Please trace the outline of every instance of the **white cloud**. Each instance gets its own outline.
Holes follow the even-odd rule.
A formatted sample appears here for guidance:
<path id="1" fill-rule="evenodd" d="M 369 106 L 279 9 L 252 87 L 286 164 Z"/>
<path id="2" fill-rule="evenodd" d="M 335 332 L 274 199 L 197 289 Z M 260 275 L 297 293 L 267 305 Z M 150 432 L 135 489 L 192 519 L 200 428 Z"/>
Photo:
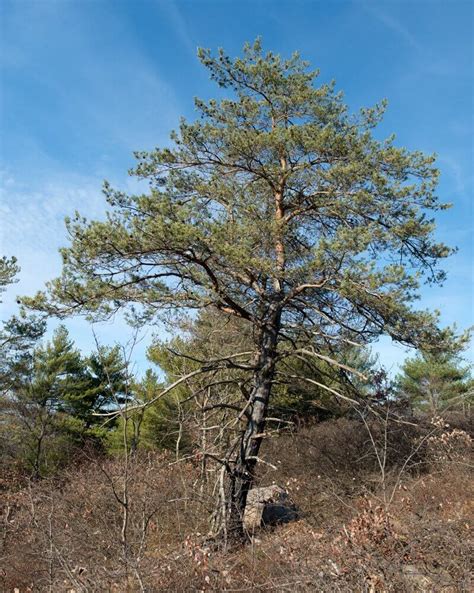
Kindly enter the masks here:
<path id="1" fill-rule="evenodd" d="M 18 282 L 10 286 L 3 296 L 3 302 L 0 306 L 0 319 L 5 320 L 18 310 L 16 302 L 18 295 L 31 295 L 44 288 L 45 282 L 59 275 L 61 270 L 61 259 L 57 249 L 69 243 L 63 218 L 73 213 L 75 209 L 90 218 L 102 217 L 105 211 L 105 202 L 100 190 L 100 180 L 93 178 L 73 178 L 51 181 L 44 185 L 36 187 L 32 184 L 18 182 L 8 173 L 2 176 L 3 182 L 0 188 L 0 255 L 16 256 L 21 267 Z M 133 336 L 133 331 L 120 314 L 113 319 L 104 323 L 94 324 L 94 330 L 101 344 L 111 345 L 117 343 L 125 346 Z M 76 344 L 85 354 L 95 350 L 95 341 L 91 324 L 81 317 L 69 319 L 64 322 Z M 135 347 L 132 358 L 135 370 L 139 376 L 151 365 L 146 359 L 146 350 L 150 342 L 152 332 L 144 332 L 143 339 Z M 60 321 L 50 319 L 48 327 L 47 338 Z"/>
<path id="2" fill-rule="evenodd" d="M 447 154 L 440 155 L 438 160 L 443 172 L 453 184 L 454 194 L 459 198 L 464 201 L 467 199 L 467 194 L 466 190 L 467 186 L 472 184 L 472 174 L 467 175 L 460 163 L 453 157 Z"/>
<path id="3" fill-rule="evenodd" d="M 44 184 L 37 185 L 33 182 L 15 180 L 12 175 L 4 175 L 0 191 L 0 253 L 10 256 L 16 256 L 21 267 L 19 282 L 15 286 L 15 294 L 31 294 L 43 287 L 45 281 L 55 276 L 60 270 L 60 258 L 57 250 L 68 242 L 64 220 L 66 216 L 73 214 L 76 209 L 89 217 L 100 217 L 104 211 L 104 200 L 100 190 L 101 184 L 99 179 L 74 177 L 69 179 L 63 174 L 60 179 L 52 179 Z M 4 306 L 10 309 L 15 307 L 15 297 L 12 293 L 13 288 L 6 294 Z"/>
<path id="4" fill-rule="evenodd" d="M 420 51 L 423 49 L 413 33 L 404 25 L 403 25 L 391 14 L 381 8 L 381 2 L 362 1 L 360 4 L 366 11 L 378 20 L 389 29 L 396 34 L 415 50 Z"/>

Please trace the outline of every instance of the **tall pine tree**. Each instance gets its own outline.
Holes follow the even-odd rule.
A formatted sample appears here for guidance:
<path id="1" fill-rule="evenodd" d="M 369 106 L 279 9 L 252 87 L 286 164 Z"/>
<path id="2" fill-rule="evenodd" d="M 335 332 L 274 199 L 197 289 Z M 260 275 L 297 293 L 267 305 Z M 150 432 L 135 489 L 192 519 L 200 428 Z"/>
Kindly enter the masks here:
<path id="1" fill-rule="evenodd" d="M 436 264 L 452 251 L 433 240 L 434 223 L 427 213 L 445 208 L 434 194 L 438 177 L 434 157 L 396 147 L 392 138 L 380 142 L 372 133 L 384 111 L 385 103 L 352 116 L 332 84 L 315 85 L 317 74 L 296 54 L 286 61 L 273 53 L 263 54 L 259 41 L 244 48 L 243 56 L 232 60 L 221 50 L 217 56 L 200 49 L 199 58 L 226 95 L 222 100 L 195 101 L 199 116 L 193 123 L 182 120 L 171 147 L 137 154 L 138 163 L 132 174 L 149 182 L 149 192 L 130 196 L 105 184 L 104 191 L 111 210 L 105 221 L 87 221 L 78 215 L 67 223 L 72 244 L 63 250 L 63 273 L 49 284 L 48 291 L 24 302 L 31 306 L 58 315 L 85 313 L 100 319 L 130 305 L 143 321 L 182 310 L 214 308 L 245 320 L 251 327 L 254 352 L 204 365 L 203 372 L 216 365 L 235 364 L 251 373 L 251 386 L 246 396 L 245 423 L 233 456 L 226 461 L 229 474 L 227 532 L 240 534 L 247 494 L 253 482 L 279 357 L 291 356 L 302 336 L 313 336 L 313 350 L 304 355 L 319 358 L 318 346 L 334 350 L 333 364 L 338 367 L 336 344 L 347 342 L 368 343 L 384 333 L 405 344 L 442 343 L 446 336 L 437 330 L 435 316 L 412 309 L 421 277 L 436 283 L 444 279 Z"/>

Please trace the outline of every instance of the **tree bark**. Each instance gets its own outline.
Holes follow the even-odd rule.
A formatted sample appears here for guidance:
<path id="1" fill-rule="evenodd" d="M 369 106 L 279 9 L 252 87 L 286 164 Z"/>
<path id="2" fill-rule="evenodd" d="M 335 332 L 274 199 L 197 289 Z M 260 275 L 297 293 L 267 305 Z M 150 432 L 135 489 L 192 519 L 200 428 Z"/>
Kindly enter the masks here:
<path id="1" fill-rule="evenodd" d="M 258 351 L 253 386 L 250 397 L 249 413 L 247 417 L 247 424 L 240 441 L 239 451 L 235 465 L 232 469 L 229 499 L 229 509 L 227 533 L 230 540 L 241 540 L 245 539 L 243 519 L 248 493 L 252 486 L 255 476 L 255 468 L 265 428 L 268 406 L 274 377 L 277 354 L 277 347 L 281 321 L 281 310 L 278 302 L 271 307 L 266 319 L 262 326 L 258 340 Z"/>

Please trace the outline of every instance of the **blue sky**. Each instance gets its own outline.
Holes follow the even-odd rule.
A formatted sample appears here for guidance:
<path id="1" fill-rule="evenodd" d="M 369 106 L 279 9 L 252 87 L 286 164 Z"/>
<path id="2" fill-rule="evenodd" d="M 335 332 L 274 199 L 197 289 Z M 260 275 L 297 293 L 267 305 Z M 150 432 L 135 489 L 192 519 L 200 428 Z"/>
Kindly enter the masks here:
<path id="1" fill-rule="evenodd" d="M 438 238 L 460 249 L 446 264 L 449 276 L 443 288 L 423 288 L 420 307 L 441 309 L 443 322 L 465 328 L 473 323 L 473 246 L 473 2 L 460 0 L 353 1 L 335 0 L 155 0 L 3 0 L 0 4 L 1 69 L 0 174 L 0 254 L 17 256 L 22 267 L 19 282 L 7 293 L 1 314 L 3 320 L 15 311 L 15 294 L 32 294 L 60 271 L 59 246 L 67 244 L 63 218 L 77 210 L 91 218 L 103 215 L 104 205 L 100 189 L 104 178 L 124 189 L 132 187 L 126 172 L 133 165 L 132 150 L 150 149 L 165 143 L 181 115 L 194 118 L 193 96 L 212 97 L 216 89 L 196 57 L 196 47 L 224 48 L 232 55 L 238 55 L 244 42 L 262 35 L 264 47 L 285 56 L 297 50 L 321 71 L 320 81 L 336 80 L 351 110 L 388 98 L 390 106 L 377 134 L 383 137 L 395 131 L 398 145 L 437 153 L 442 174 L 439 190 L 440 199 L 454 203 L 453 209 L 438 216 Z M 407 351 L 385 339 L 376 346 L 383 363 L 395 372 Z M 130 332 L 121 320 L 95 328 L 102 343 L 125 342 Z M 87 352 L 93 347 L 91 328 L 82 319 L 67 321 L 76 343 Z M 151 330 L 134 352 L 139 373 L 146 369 L 145 348 L 151 337 Z"/>

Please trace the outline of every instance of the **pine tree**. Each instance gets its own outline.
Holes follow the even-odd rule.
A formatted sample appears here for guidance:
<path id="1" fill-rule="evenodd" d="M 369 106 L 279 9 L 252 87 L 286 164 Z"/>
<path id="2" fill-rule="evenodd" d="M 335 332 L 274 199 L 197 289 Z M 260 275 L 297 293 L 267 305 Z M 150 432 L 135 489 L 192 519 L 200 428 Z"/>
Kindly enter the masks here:
<path id="1" fill-rule="evenodd" d="M 413 407 L 429 412 L 434 416 L 446 409 L 466 409 L 472 401 L 474 385 L 471 375 L 471 367 L 463 363 L 458 354 L 442 352 L 423 352 L 416 357 L 407 359 L 402 366 L 402 373 L 398 375 L 397 382 L 400 395 L 408 400 Z"/>
<path id="2" fill-rule="evenodd" d="M 0 294 L 5 291 L 7 286 L 15 281 L 15 277 L 19 271 L 19 267 L 17 264 L 17 259 L 14 257 L 10 258 L 3 256 L 0 260 Z"/>
<path id="3" fill-rule="evenodd" d="M 11 357 L 5 364 L 5 379 L 3 383 L 2 415 L 1 434 L 6 454 L 28 468 L 33 475 L 38 478 L 53 471 L 66 460 L 75 447 L 83 446 L 86 441 L 98 447 L 106 435 L 106 430 L 99 428 L 104 420 L 95 414 L 101 411 L 115 409 L 125 402 L 128 397 L 126 385 L 128 380 L 125 363 L 118 348 L 100 348 L 98 352 L 85 358 L 75 346 L 64 326 L 59 326 L 53 334 L 51 340 L 43 344 L 33 344 L 29 350 L 22 350 L 20 357 Z M 114 423 L 108 423 L 107 430 L 113 429 Z"/>
<path id="4" fill-rule="evenodd" d="M 33 347 L 44 334 L 46 329 L 46 324 L 44 320 L 32 315 L 27 315 L 23 309 L 18 315 L 14 315 L 9 319 L 2 322 L 3 326 L 0 330 L 0 393 L 5 393 L 16 379 L 16 374 L 21 373 L 27 364 Z M 10 258 L 2 257 L 0 261 L 0 294 L 6 290 L 8 285 L 16 282 L 16 276 L 20 270 L 15 257 Z"/>
<path id="5" fill-rule="evenodd" d="M 216 58 L 207 50 L 200 50 L 199 58 L 226 95 L 222 100 L 195 101 L 199 116 L 193 123 L 182 120 L 171 147 L 136 153 L 138 163 L 132 174 L 149 182 L 149 192 L 130 196 L 105 184 L 104 191 L 111 211 L 105 221 L 88 221 L 78 215 L 67 223 L 72 245 L 62 250 L 63 273 L 50 283 L 47 291 L 24 303 L 59 316 L 82 313 L 101 319 L 124 307 L 132 307 L 136 320 L 146 322 L 165 314 L 213 308 L 246 321 L 251 329 L 253 353 L 210 362 L 202 370 L 234 364 L 252 374 L 245 407 L 245 423 L 233 456 L 225 461 L 230 477 L 228 533 L 242 533 L 242 515 L 253 480 L 279 358 L 291 355 L 302 336 L 312 336 L 313 351 L 304 355 L 319 359 L 318 344 L 335 352 L 332 364 L 340 368 L 336 345 L 346 342 L 367 343 L 386 333 L 403 344 L 442 344 L 447 336 L 436 329 L 436 316 L 412 309 L 421 277 L 435 283 L 444 279 L 436 264 L 452 251 L 433 240 L 434 223 L 427 213 L 446 208 L 435 196 L 438 175 L 434 157 L 395 146 L 393 137 L 380 142 L 373 133 L 385 110 L 385 102 L 352 116 L 332 84 L 314 85 L 317 75 L 296 53 L 287 61 L 272 53 L 263 54 L 259 41 L 244 48 L 244 56 L 232 60 L 221 50 Z"/>
<path id="6" fill-rule="evenodd" d="M 73 442 L 72 435 L 82 431 L 81 421 L 65 414 L 65 404 L 70 396 L 82 388 L 84 368 L 80 354 L 74 347 L 65 328 L 61 326 L 56 330 L 50 342 L 36 346 L 20 368 L 16 366 L 9 371 L 14 378 L 4 396 L 4 421 L 2 425 L 2 436 L 11 442 L 12 455 L 22 464 L 26 466 L 34 477 L 38 478 L 54 470 L 67 456 Z"/>
<path id="7" fill-rule="evenodd" d="M 121 351 L 118 346 L 112 347 L 99 346 L 98 350 L 81 361 L 82 371 L 81 380 L 77 382 L 76 389 L 65 396 L 63 403 L 64 410 L 73 416 L 82 420 L 87 428 L 103 422 L 98 413 L 116 408 L 125 403 L 129 398 L 129 383 L 130 379 L 126 362 Z"/>

